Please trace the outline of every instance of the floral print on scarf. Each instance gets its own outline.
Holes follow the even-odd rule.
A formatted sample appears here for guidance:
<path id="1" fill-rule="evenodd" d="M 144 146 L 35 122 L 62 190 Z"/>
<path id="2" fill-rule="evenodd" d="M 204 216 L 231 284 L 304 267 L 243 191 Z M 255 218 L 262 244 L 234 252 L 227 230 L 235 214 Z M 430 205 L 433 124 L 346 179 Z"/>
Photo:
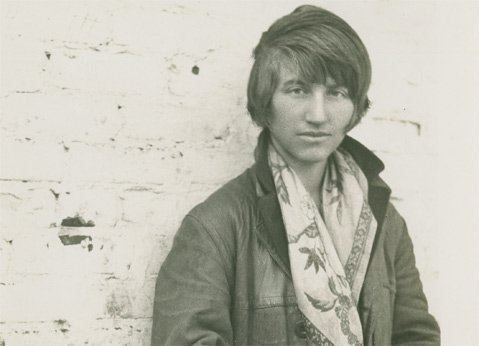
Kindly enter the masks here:
<path id="1" fill-rule="evenodd" d="M 295 172 L 283 159 L 271 143 L 269 149 L 269 163 L 273 176 L 284 223 L 287 234 L 292 276 L 299 308 L 305 320 L 307 338 L 311 345 L 353 345 L 358 346 L 363 344 L 362 328 L 356 306 L 377 226 L 367 200 L 367 180 L 354 160 L 346 151 L 338 150 L 331 155 L 328 161 L 320 193 L 321 199 L 319 209 Z"/>

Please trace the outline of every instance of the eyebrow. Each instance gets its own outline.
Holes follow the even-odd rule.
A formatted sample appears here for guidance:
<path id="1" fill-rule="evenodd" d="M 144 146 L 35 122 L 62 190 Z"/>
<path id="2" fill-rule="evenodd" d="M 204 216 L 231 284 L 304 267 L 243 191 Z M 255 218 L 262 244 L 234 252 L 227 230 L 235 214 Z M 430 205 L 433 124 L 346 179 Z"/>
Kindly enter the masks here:
<path id="1" fill-rule="evenodd" d="M 294 85 L 305 85 L 308 84 L 303 81 L 298 79 L 290 79 L 283 83 L 283 87 L 288 87 Z"/>
<path id="2" fill-rule="evenodd" d="M 283 83 L 283 87 L 287 88 L 288 87 L 295 85 L 299 85 L 304 86 L 309 84 L 311 84 L 299 79 L 290 79 Z M 340 85 L 333 79 L 328 79 L 330 80 L 326 80 L 325 86 L 329 88 L 348 88 L 344 85 Z"/>
<path id="3" fill-rule="evenodd" d="M 341 85 L 336 82 L 337 81 L 330 77 L 329 76 L 326 80 L 326 84 L 325 82 L 326 87 L 331 88 L 343 88 L 341 87 L 348 88 L 344 85 Z"/>

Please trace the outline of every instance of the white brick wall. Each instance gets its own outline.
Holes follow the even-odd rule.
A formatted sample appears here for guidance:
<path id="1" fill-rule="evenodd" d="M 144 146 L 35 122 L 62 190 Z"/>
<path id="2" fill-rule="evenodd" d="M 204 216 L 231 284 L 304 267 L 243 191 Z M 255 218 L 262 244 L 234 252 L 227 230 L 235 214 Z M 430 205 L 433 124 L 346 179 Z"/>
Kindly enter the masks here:
<path id="1" fill-rule="evenodd" d="M 252 49 L 270 22 L 293 9 L 299 2 L 130 2 L 120 1 L 76 2 L 5 2 L 1 3 L 1 40 L 0 295 L 0 341 L 10 345 L 104 344 L 121 345 L 149 345 L 155 276 L 171 244 L 172 238 L 184 214 L 207 195 L 250 165 L 257 132 L 247 116 L 245 91 Z M 353 134 L 378 153 L 388 166 L 384 176 L 394 190 L 394 202 L 406 218 L 415 243 L 417 259 L 431 307 L 442 327 L 445 345 L 472 345 L 478 305 L 477 257 L 474 252 L 477 241 L 478 169 L 477 113 L 478 53 L 478 3 L 320 2 L 350 22 L 368 46 L 373 63 L 374 78 L 370 93 L 374 107 Z M 91 244 L 63 245 L 58 236 L 63 232 L 91 236 Z M 94 222 L 95 227 L 61 228 L 61 220 L 77 215 Z"/>

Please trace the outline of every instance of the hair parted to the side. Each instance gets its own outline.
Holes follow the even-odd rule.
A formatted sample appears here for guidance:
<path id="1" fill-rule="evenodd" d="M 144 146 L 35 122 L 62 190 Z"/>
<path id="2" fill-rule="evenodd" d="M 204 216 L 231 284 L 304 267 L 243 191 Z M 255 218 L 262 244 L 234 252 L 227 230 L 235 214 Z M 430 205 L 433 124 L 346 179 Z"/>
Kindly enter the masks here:
<path id="1" fill-rule="evenodd" d="M 365 47 L 358 35 L 344 20 L 327 10 L 311 5 L 304 5 L 297 8 L 291 13 L 275 21 L 263 35 L 253 52 L 254 63 L 249 78 L 247 94 L 248 99 L 247 108 L 254 122 L 261 127 L 267 127 L 271 100 L 277 86 L 281 68 L 287 68 L 297 72 L 300 78 L 307 82 L 323 84 L 328 76 L 334 79 L 337 84 L 347 88 L 356 110 L 349 129 L 355 126 L 368 109 L 370 104 L 367 94 L 371 79 L 371 66 L 369 56 Z"/>

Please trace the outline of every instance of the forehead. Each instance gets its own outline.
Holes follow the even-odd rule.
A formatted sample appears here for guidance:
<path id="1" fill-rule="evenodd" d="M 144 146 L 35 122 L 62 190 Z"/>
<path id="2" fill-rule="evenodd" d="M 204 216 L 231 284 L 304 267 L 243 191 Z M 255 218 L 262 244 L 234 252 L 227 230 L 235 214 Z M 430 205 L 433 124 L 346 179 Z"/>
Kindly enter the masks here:
<path id="1" fill-rule="evenodd" d="M 333 86 L 337 85 L 337 84 L 334 78 L 327 74 L 325 75 L 316 76 L 316 78 L 308 78 L 301 73 L 300 69 L 295 66 L 291 63 L 280 64 L 277 68 L 276 72 L 278 80 L 278 87 L 287 84 L 322 84 L 328 86 Z M 319 70 L 317 74 L 320 74 Z"/>

